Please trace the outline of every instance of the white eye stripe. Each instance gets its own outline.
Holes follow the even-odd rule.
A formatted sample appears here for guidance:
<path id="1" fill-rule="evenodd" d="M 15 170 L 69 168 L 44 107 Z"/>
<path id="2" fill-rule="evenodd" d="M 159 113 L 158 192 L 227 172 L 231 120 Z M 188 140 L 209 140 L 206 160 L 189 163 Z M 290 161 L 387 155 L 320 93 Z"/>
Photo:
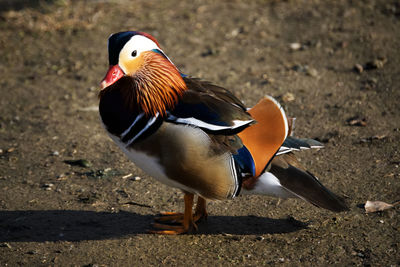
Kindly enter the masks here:
<path id="1" fill-rule="evenodd" d="M 128 68 L 126 64 L 130 61 L 139 57 L 142 52 L 149 51 L 156 49 L 161 50 L 155 42 L 148 38 L 144 36 L 140 35 L 135 35 L 131 37 L 131 38 L 124 46 L 121 50 L 119 54 L 119 58 L 118 63 L 122 70 L 126 73 L 130 73 Z M 136 56 L 134 52 L 134 51 L 136 51 Z"/>
<path id="2" fill-rule="evenodd" d="M 145 51 L 149 51 L 153 49 L 160 49 L 155 42 L 148 38 L 144 36 L 140 35 L 134 35 L 125 45 L 122 49 L 120 53 L 119 58 L 124 57 L 132 57 L 132 52 L 136 50 L 136 56 L 137 58 L 140 54 L 140 53 Z"/>

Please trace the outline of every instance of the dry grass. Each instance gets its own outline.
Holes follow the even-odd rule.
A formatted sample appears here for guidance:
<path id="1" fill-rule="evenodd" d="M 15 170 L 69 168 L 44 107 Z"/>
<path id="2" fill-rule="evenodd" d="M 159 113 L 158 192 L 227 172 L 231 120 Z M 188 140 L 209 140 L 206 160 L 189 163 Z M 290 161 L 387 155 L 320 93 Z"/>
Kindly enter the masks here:
<path id="1" fill-rule="evenodd" d="M 47 32 L 48 31 L 61 31 L 83 29 L 92 29 L 96 24 L 105 14 L 105 10 L 104 5 L 109 4 L 104 1 L 93 1 L 90 5 L 85 1 L 75 1 L 67 0 L 65 1 L 59 1 L 51 3 L 43 3 L 35 7 L 30 7 L 19 10 L 9 10 L 0 15 L 7 22 L 7 26 L 9 27 L 31 31 Z"/>

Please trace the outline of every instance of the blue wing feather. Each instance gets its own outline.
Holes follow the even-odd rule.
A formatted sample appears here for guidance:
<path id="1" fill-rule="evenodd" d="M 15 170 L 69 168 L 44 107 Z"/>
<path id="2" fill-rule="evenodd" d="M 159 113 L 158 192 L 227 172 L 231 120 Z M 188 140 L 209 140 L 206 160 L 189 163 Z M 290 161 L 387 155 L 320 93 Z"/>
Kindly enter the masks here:
<path id="1" fill-rule="evenodd" d="M 245 175 L 250 174 L 251 176 L 255 176 L 255 164 L 253 158 L 250 153 L 248 149 L 243 145 L 244 146 L 237 151 L 237 154 L 232 155 L 236 163 L 239 167 L 241 173 Z"/>

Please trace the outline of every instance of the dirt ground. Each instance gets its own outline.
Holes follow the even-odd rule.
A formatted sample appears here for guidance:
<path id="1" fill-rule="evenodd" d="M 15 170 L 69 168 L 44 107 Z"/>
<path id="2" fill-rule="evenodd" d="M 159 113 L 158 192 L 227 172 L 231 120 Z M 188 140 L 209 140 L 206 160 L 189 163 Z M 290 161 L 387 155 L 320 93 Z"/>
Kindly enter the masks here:
<path id="1" fill-rule="evenodd" d="M 391 204 L 400 199 L 400 111 L 400 3 L 394 0 L 286 1 L 199 1 L 121 1 L 103 0 L 80 1 L 0 0 L 0 236 L 0 266 L 141 266 L 145 265 L 214 266 L 240 265 L 253 266 L 282 264 L 287 265 L 335 265 L 400 266 L 400 232 L 399 207 L 377 213 L 365 214 L 363 204 L 368 200 L 380 200 Z M 139 30 L 148 32 L 156 37 L 166 53 L 184 73 L 207 80 L 230 89 L 250 107 L 266 93 L 281 101 L 290 116 L 297 117 L 296 136 L 316 138 L 326 144 L 323 150 L 297 153 L 303 163 L 319 176 L 323 183 L 345 198 L 352 210 L 338 214 L 316 208 L 300 200 L 284 200 L 255 196 L 210 203 L 208 221 L 200 223 L 198 232 L 179 236 L 158 236 L 145 233 L 156 214 L 162 211 L 182 210 L 182 193 L 157 182 L 136 168 L 112 142 L 101 127 L 97 110 L 99 83 L 108 68 L 107 39 L 110 33 L 124 30 Z"/>

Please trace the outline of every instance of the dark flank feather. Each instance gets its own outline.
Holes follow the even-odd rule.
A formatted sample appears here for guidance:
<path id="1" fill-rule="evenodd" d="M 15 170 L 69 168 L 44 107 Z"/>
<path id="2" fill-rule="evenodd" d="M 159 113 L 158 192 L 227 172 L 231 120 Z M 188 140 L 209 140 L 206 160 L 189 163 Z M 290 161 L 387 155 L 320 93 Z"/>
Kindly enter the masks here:
<path id="1" fill-rule="evenodd" d="M 166 121 L 183 124 L 191 124 L 201 128 L 207 132 L 211 132 L 217 134 L 235 134 L 243 130 L 254 122 L 249 113 L 247 113 L 243 103 L 232 94 L 225 89 L 197 79 L 189 78 L 183 78 L 188 89 L 181 97 L 175 108 L 169 111 L 169 116 Z"/>
<path id="2" fill-rule="evenodd" d="M 322 185 L 314 175 L 307 171 L 303 171 L 301 166 L 292 154 L 288 153 L 274 158 L 271 163 L 271 168 L 269 171 L 276 176 L 283 187 L 299 197 L 315 205 L 316 206 L 337 212 L 349 210 L 343 199 L 338 196 Z"/>
<path id="3" fill-rule="evenodd" d="M 220 99 L 228 103 L 230 103 L 236 105 L 242 109 L 244 112 L 247 109 L 241 101 L 227 89 L 214 85 L 209 82 L 205 81 L 201 81 L 200 79 L 196 78 L 185 77 L 183 80 L 184 80 L 187 86 L 190 90 L 205 94 L 208 94 Z"/>
<path id="4" fill-rule="evenodd" d="M 298 149 L 299 151 L 302 147 L 305 148 L 310 148 L 310 147 L 307 143 L 302 141 L 303 140 L 297 139 L 293 139 L 295 138 L 288 136 L 290 137 L 287 137 L 282 145 L 282 146 L 290 148 Z"/>

